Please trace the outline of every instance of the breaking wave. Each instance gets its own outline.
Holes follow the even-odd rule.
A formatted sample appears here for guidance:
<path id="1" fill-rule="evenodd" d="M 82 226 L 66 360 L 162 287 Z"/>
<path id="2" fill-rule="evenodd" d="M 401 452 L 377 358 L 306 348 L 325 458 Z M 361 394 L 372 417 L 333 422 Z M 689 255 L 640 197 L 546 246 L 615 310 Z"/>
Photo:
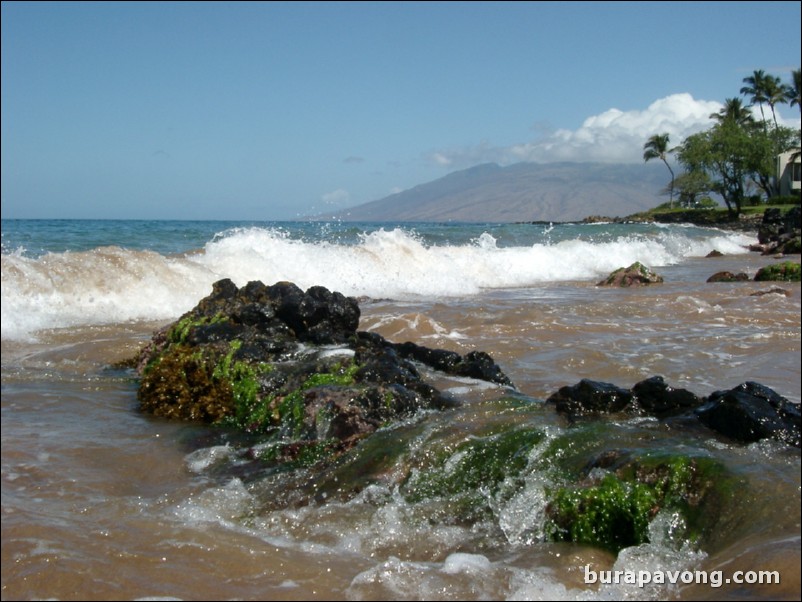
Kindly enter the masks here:
<path id="1" fill-rule="evenodd" d="M 290 280 L 304 289 L 317 284 L 350 296 L 402 299 L 473 296 L 485 290 L 535 287 L 547 282 L 595 279 L 636 260 L 650 266 L 672 265 L 688 257 L 703 256 L 714 248 L 724 253 L 742 253 L 751 239 L 742 234 L 709 231 L 706 237 L 688 233 L 681 227 L 663 228 L 648 236 L 635 233 L 592 240 L 576 238 L 503 246 L 487 230 L 465 242 L 432 244 L 412 230 L 397 228 L 361 233 L 348 242 L 332 239 L 303 240 L 274 228 L 234 228 L 213 237 L 202 249 L 175 254 L 105 245 L 82 251 L 48 252 L 32 258 L 20 249 L 8 250 L 5 243 L 2 256 L 2 339 L 24 339 L 43 329 L 177 318 L 210 292 L 213 282 L 228 277 L 240 286 L 257 279 L 267 284 Z"/>

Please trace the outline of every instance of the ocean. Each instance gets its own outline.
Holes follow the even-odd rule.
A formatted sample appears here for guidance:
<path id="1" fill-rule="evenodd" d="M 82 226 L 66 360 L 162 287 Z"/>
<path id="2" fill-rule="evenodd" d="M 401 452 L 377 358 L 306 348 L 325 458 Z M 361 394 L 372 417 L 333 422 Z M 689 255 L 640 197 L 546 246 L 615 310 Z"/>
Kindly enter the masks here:
<path id="1" fill-rule="evenodd" d="M 595 444 L 629 450 L 684 451 L 721 462 L 743 484 L 736 501 L 723 510 L 721 528 L 700 547 L 672 535 L 671 517 L 656 515 L 649 542 L 616 553 L 544 538 L 545 494 L 557 479 L 543 451 L 572 428 L 543 401 L 558 389 L 586 378 L 627 387 L 655 375 L 702 396 L 753 380 L 800 404 L 800 283 L 706 283 L 708 276 L 723 270 L 748 273 L 779 260 L 747 251 L 757 234 L 678 225 L 638 224 L 461 224 L 64 220 L 2 220 L 2 599 L 275 600 L 572 600 L 648 599 L 800 600 L 800 453 L 776 441 L 738 444 L 717 435 L 641 417 L 602 419 Z M 360 300 L 361 328 L 387 338 L 465 353 L 476 349 L 490 354 L 515 384 L 514 389 L 430 373 L 435 385 L 461 401 L 454 410 L 428 413 L 380 431 L 374 445 L 405 443 L 402 459 L 350 494 L 302 503 L 279 503 L 303 476 L 252 479 L 237 474 L 238 442 L 215 427 L 160 419 L 138 412 L 136 374 L 114 365 L 134 355 L 156 330 L 194 307 L 222 277 L 235 283 L 292 281 L 304 289 L 318 284 Z M 452 450 L 495 429 L 526 423 L 540 428 L 544 443 L 531 450 L 526 473 L 500 495 L 485 491 L 488 511 L 473 521 L 453 520 L 433 501 L 405 497 L 399 476 L 432 448 Z M 639 260 L 665 278 L 662 284 L 622 290 L 595 286 L 612 271 Z M 764 574 L 779 576 L 779 583 L 761 583 Z"/>

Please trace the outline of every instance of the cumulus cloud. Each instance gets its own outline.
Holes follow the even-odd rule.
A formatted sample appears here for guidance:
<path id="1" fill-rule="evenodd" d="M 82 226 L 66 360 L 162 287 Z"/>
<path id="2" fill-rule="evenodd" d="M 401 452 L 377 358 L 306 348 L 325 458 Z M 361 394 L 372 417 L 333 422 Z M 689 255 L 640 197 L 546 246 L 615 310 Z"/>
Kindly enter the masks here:
<path id="1" fill-rule="evenodd" d="M 433 153 L 429 158 L 434 164 L 451 168 L 468 166 L 486 162 L 495 162 L 503 165 L 523 161 L 540 162 L 581 161 L 621 163 L 643 162 L 643 143 L 654 134 L 668 133 L 672 144 L 679 144 L 688 136 L 712 126 L 709 115 L 716 112 L 724 106 L 718 101 L 695 100 L 690 94 L 683 93 L 668 96 L 657 100 L 643 110 L 623 111 L 613 108 L 587 118 L 577 130 L 559 129 L 536 140 L 507 147 L 494 147 L 484 142 L 473 147 Z"/>
<path id="2" fill-rule="evenodd" d="M 348 203 L 350 199 L 350 193 L 346 190 L 342 189 L 338 189 L 333 191 L 325 193 L 321 196 L 321 200 L 328 205 L 342 205 Z"/>
<path id="3" fill-rule="evenodd" d="M 655 101 L 645 110 L 622 111 L 614 108 L 586 119 L 578 130 L 558 130 L 550 138 L 532 143 L 515 146 L 509 151 L 520 160 L 545 162 L 558 160 L 617 162 L 638 162 L 643 160 L 643 143 L 653 134 L 669 133 L 671 142 L 678 144 L 688 136 L 711 126 L 710 114 L 716 112 L 722 107 L 721 103 L 714 101 L 695 100 L 690 94 L 676 94 Z"/>

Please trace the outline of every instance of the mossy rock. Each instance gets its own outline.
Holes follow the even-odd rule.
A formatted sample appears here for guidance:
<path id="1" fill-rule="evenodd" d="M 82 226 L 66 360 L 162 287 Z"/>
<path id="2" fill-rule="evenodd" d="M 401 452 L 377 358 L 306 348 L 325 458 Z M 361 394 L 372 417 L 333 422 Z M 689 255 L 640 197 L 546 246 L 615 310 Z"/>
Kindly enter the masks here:
<path id="1" fill-rule="evenodd" d="M 568 541 L 601 547 L 616 552 L 623 548 L 648 542 L 648 526 L 657 506 L 657 497 L 653 489 L 640 483 L 623 481 L 614 475 L 608 475 L 596 485 L 585 487 L 565 487 L 556 491 L 548 508 L 549 520 L 547 532 L 550 539 L 556 541 Z"/>
<path id="2" fill-rule="evenodd" d="M 185 324 L 179 323 L 168 334 L 169 344 L 148 363 L 143 372 L 138 393 L 141 409 L 154 415 L 235 427 L 248 432 L 265 432 L 280 430 L 296 439 L 300 437 L 305 416 L 304 393 L 309 389 L 330 385 L 354 385 L 354 373 L 360 368 L 351 360 L 332 360 L 319 362 L 315 371 L 296 374 L 290 369 L 268 362 L 255 362 L 239 354 L 242 347 L 240 341 L 224 342 L 196 347 L 189 346 L 184 341 L 189 330 Z"/>
<path id="3" fill-rule="evenodd" d="M 139 394 L 140 406 L 142 410 L 161 417 L 214 423 L 234 413 L 234 389 L 230 379 L 215 378 L 214 375 L 220 359 L 211 353 L 205 353 L 181 343 L 175 343 L 168 347 L 151 361 L 145 369 L 140 383 Z"/>
<path id="4" fill-rule="evenodd" d="M 802 253 L 802 237 L 796 236 L 784 244 L 781 249 L 784 254 L 798 254 Z"/>
<path id="5" fill-rule="evenodd" d="M 684 527 L 681 537 L 698 545 L 713 533 L 725 506 L 740 486 L 739 481 L 728 474 L 721 464 L 708 457 L 668 456 L 642 457 L 626 460 L 622 467 L 606 472 L 602 478 L 590 479 L 583 483 L 556 488 L 547 507 L 546 536 L 553 541 L 567 541 L 600 547 L 617 553 L 624 548 L 649 542 L 649 525 L 658 512 L 665 510 L 678 514 Z"/>
<path id="6" fill-rule="evenodd" d="M 535 428 L 518 428 L 483 437 L 472 438 L 454 448 L 432 452 L 436 457 L 430 466 L 419 468 L 403 486 L 402 491 L 408 502 L 418 503 L 424 500 L 448 500 L 456 517 L 462 520 L 477 520 L 490 510 L 488 506 L 488 497 L 502 493 L 508 487 L 512 490 L 516 489 L 515 481 L 529 465 L 529 455 L 533 447 L 544 439 L 544 432 Z"/>
<path id="7" fill-rule="evenodd" d="M 504 385 L 512 385 L 488 354 L 473 351 L 463 356 L 451 351 L 432 350 L 412 343 L 394 344 L 375 333 L 356 332 L 360 314 L 357 300 L 318 286 L 303 291 L 290 281 L 267 286 L 256 280 L 240 288 L 227 278 L 214 283 L 212 293 L 174 323 L 159 330 L 130 363 L 141 377 L 137 394 L 141 410 L 156 416 L 211 424 L 260 439 L 260 451 L 249 458 L 270 472 L 277 465 L 304 467 L 352 448 L 359 440 L 422 410 L 442 410 L 458 406 L 458 401 L 427 383 L 414 364 L 418 362 L 449 374 L 477 378 Z"/>
<path id="8" fill-rule="evenodd" d="M 617 287 L 627 287 L 654 284 L 663 282 L 663 278 L 654 272 L 648 267 L 639 262 L 636 262 L 628 267 L 623 267 L 618 269 L 613 272 L 604 280 L 599 282 L 596 286 Z"/>
<path id="9" fill-rule="evenodd" d="M 780 281 L 799 282 L 801 274 L 801 264 L 796 262 L 788 261 L 775 264 L 761 268 L 756 274 L 754 278 L 755 281 Z"/>

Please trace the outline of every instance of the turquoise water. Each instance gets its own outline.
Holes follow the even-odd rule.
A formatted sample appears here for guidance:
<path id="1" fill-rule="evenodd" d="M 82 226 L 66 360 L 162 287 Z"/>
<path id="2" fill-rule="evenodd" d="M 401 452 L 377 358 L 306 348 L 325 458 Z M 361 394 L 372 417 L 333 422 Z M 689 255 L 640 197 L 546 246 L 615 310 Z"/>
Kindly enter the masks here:
<path id="1" fill-rule="evenodd" d="M 485 233 L 492 235 L 499 247 L 508 247 L 557 242 L 574 239 L 602 242 L 629 236 L 655 236 L 665 231 L 666 226 L 651 224 L 507 224 L 409 223 L 297 222 L 133 220 L 22 220 L 12 219 L 2 221 L 2 251 L 6 253 L 22 250 L 26 256 L 37 257 L 46 252 L 85 251 L 101 246 L 114 245 L 133 250 L 150 250 L 164 254 L 181 253 L 201 248 L 215 238 L 237 230 L 255 228 L 282 233 L 291 239 L 312 242 L 327 241 L 340 244 L 358 244 L 362 235 L 379 230 L 391 230 L 398 228 L 417 235 L 427 245 L 460 245 L 469 244 Z M 682 228 L 683 233 L 690 238 L 703 239 L 710 236 L 711 230 L 689 226 Z"/>

